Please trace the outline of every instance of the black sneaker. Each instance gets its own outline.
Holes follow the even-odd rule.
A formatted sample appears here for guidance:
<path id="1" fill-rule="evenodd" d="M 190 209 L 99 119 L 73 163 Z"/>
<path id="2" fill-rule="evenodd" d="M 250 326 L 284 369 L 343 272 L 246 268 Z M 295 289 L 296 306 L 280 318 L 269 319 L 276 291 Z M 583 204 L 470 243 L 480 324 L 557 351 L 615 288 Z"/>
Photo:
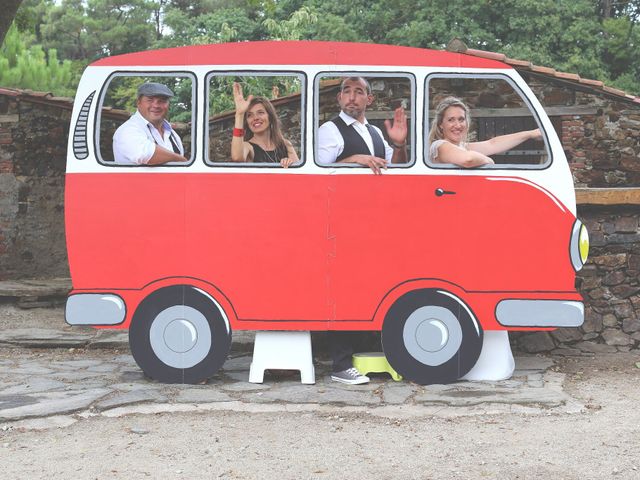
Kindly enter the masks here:
<path id="1" fill-rule="evenodd" d="M 347 384 L 356 385 L 368 383 L 371 380 L 367 376 L 360 374 L 358 370 L 354 367 L 338 372 L 333 372 L 331 375 L 331 380 Z"/>

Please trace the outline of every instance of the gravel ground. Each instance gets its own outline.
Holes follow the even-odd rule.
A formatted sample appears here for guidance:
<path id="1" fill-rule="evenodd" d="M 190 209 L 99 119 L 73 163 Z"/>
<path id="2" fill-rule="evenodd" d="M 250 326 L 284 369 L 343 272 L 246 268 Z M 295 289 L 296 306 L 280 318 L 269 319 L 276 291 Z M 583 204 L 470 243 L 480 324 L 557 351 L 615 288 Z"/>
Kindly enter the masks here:
<path id="1" fill-rule="evenodd" d="M 64 315 L 64 307 L 23 309 L 10 304 L 0 304 L 0 330 L 15 328 L 25 328 L 62 329 L 66 331 L 77 331 L 78 328 L 85 329 L 91 327 L 72 327 L 65 322 Z"/>
<path id="2" fill-rule="evenodd" d="M 564 390 L 587 406 L 583 412 L 572 414 L 548 412 L 528 414 L 477 415 L 457 414 L 456 407 L 449 407 L 451 416 L 447 418 L 422 415 L 408 407 L 388 410 L 380 417 L 364 407 L 358 410 L 335 407 L 332 411 L 288 412 L 286 403 L 269 412 L 207 411 L 123 415 L 117 417 L 89 416 L 71 425 L 41 430 L 25 430 L 4 425 L 0 431 L 0 478 L 21 479 L 45 478 L 50 479 L 206 478 L 241 479 L 460 479 L 640 479 L 640 367 L 640 351 L 591 357 L 554 358 L 557 370 L 566 375 Z M 43 327 L 42 320 L 45 315 L 50 323 L 64 321 L 49 309 L 21 310 L 3 306 L 0 312 L 0 328 L 10 328 L 18 320 L 25 327 Z"/>

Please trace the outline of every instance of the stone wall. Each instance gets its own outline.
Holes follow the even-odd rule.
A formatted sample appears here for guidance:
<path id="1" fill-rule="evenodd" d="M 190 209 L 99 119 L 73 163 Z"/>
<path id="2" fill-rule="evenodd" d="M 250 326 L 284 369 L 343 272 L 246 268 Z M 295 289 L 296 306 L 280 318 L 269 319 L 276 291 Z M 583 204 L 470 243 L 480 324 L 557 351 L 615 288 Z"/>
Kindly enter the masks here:
<path id="1" fill-rule="evenodd" d="M 640 206 L 621 206 L 607 207 L 578 206 L 578 215 L 588 228 L 591 245 L 589 260 L 578 276 L 577 287 L 585 299 L 585 324 L 579 329 L 559 329 L 553 332 L 521 333 L 512 335 L 513 342 L 521 349 L 530 352 L 555 351 L 559 353 L 574 354 L 588 352 L 612 352 L 640 347 Z M 640 105 L 630 103 L 584 89 L 576 89 L 566 83 L 523 74 L 525 79 L 549 114 L 557 130 L 574 177 L 575 186 L 594 188 L 640 187 Z M 574 114 L 567 115 L 557 114 L 572 109 Z"/>
<path id="2" fill-rule="evenodd" d="M 0 95 L 0 279 L 63 277 L 69 275 L 66 253 L 63 211 L 65 162 L 71 104 L 67 102 L 68 108 L 62 108 L 58 105 L 42 104 L 20 101 L 20 97 Z"/>
<path id="3" fill-rule="evenodd" d="M 640 187 L 640 105 L 616 99 L 616 97 L 594 92 L 587 89 L 577 89 L 564 82 L 544 80 L 531 74 L 523 74 L 523 76 L 549 114 L 554 122 L 572 170 L 576 187 L 604 188 L 609 187 Z M 560 112 L 574 110 L 575 114 L 562 114 Z"/>
<path id="4" fill-rule="evenodd" d="M 63 203 L 66 145 L 71 104 L 69 100 L 0 92 L 0 279 L 68 277 L 64 231 Z M 627 350 L 640 347 L 640 210 L 639 206 L 595 207 L 581 206 L 577 212 L 589 229 L 592 247 L 589 261 L 578 276 L 577 285 L 585 299 L 585 324 L 579 329 L 560 329 L 553 332 L 518 333 L 511 336 L 518 349 L 533 352 L 552 350 L 567 353 Z M 605 94 L 532 75 L 524 75 L 546 108 L 560 135 L 578 187 L 640 187 L 640 106 Z M 390 80 L 376 85 L 376 107 L 372 109 L 372 115 L 378 123 L 406 97 L 406 87 Z M 285 101 L 277 107 L 284 117 L 286 134 L 297 143 L 294 124 L 299 123 L 297 110 L 288 108 Z M 321 98 L 321 114 L 331 115 L 335 112 L 337 87 L 328 84 Z M 219 135 L 213 135 L 228 147 L 229 118 L 214 122 Z"/>
<path id="5" fill-rule="evenodd" d="M 564 328 L 549 332 L 524 333 L 511 335 L 520 349 L 530 352 L 538 352 L 556 350 L 560 353 L 601 352 L 627 351 L 632 348 L 640 348 L 640 229 L 638 207 L 591 207 L 578 208 L 578 215 L 588 228 L 591 246 L 588 262 L 578 274 L 577 287 L 585 300 L 585 322 L 580 329 Z"/>

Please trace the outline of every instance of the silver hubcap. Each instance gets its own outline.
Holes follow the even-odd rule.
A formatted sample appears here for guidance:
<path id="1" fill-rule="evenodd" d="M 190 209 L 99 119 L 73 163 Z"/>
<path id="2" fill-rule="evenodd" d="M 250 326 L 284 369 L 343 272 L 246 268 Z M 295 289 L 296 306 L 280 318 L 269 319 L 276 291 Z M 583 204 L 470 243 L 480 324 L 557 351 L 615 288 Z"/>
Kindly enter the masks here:
<path id="1" fill-rule="evenodd" d="M 168 308 L 159 313 L 153 321 L 150 328 L 150 342 L 155 355 L 164 363 L 169 366 L 182 369 L 193 367 L 202 361 L 210 351 L 212 342 L 212 333 L 208 322 L 202 313 L 189 306 L 177 305 Z"/>
<path id="2" fill-rule="evenodd" d="M 410 355 L 423 364 L 431 366 L 441 365 L 453 357 L 459 350 L 462 340 L 462 331 L 458 320 L 452 312 L 444 307 L 434 306 L 425 306 L 417 309 L 410 315 L 405 324 L 403 331 L 403 339 L 405 347 Z"/>

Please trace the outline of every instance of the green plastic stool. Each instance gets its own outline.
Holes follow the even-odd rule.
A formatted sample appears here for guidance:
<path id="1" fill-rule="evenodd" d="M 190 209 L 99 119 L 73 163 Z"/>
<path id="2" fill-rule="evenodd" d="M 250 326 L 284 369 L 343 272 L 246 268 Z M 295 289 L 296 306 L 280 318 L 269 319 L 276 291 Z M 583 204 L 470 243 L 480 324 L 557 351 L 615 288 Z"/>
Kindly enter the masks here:
<path id="1" fill-rule="evenodd" d="M 380 373 L 384 372 L 389 373 L 394 381 L 401 381 L 402 377 L 390 366 L 385 356 L 382 352 L 367 352 L 361 353 L 353 354 L 352 359 L 353 365 L 361 374 L 365 375 L 369 373 Z"/>

